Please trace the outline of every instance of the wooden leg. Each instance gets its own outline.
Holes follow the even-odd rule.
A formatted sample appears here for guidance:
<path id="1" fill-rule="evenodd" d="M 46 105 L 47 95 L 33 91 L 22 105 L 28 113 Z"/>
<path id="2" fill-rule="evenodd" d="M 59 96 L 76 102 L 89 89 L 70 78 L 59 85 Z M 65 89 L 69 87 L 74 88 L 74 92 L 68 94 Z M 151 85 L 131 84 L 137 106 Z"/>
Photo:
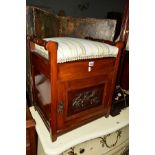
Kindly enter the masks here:
<path id="1" fill-rule="evenodd" d="M 57 139 L 57 135 L 55 134 L 53 135 L 51 134 L 52 143 L 53 141 L 54 143 Z"/>
<path id="2" fill-rule="evenodd" d="M 109 113 L 108 112 L 105 116 L 105 118 L 108 118 L 109 117 Z"/>

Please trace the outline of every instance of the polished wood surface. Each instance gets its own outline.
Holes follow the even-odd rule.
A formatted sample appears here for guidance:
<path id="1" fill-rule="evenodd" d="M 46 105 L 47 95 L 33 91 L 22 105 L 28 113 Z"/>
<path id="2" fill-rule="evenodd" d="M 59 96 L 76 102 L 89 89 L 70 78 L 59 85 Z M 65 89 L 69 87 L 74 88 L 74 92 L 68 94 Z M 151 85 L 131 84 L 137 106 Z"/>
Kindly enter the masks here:
<path id="1" fill-rule="evenodd" d="M 72 62 L 62 63 L 61 64 L 57 63 L 57 53 L 58 43 L 50 41 L 45 43 L 36 38 L 34 40 L 31 36 L 29 40 L 30 50 L 31 64 L 33 84 L 33 101 L 34 99 L 36 109 L 38 110 L 42 117 L 51 134 L 52 141 L 56 140 L 58 136 L 77 127 L 89 122 L 99 117 L 104 116 L 108 117 L 110 112 L 112 98 L 115 86 L 118 68 L 121 52 L 124 44 L 120 42 L 116 43 L 116 46 L 119 50 L 118 54 L 116 58 L 112 58 L 92 59 Z M 38 74 L 43 74 L 50 80 L 51 96 L 51 101 L 48 106 L 43 104 L 38 98 L 36 94 L 38 93 L 35 84 L 35 76 Z M 49 60 L 46 59 L 39 55 L 34 52 L 34 43 L 44 46 L 48 50 L 49 54 Z M 88 65 L 90 61 L 94 61 L 94 65 L 89 73 L 88 69 Z M 84 105 L 81 105 L 82 102 L 79 102 L 84 99 Z M 99 92 L 99 96 L 97 95 Z"/>
<path id="2" fill-rule="evenodd" d="M 124 63 L 125 53 L 125 49 L 129 35 L 129 0 L 126 0 L 124 9 L 122 22 L 121 27 L 120 37 L 119 40 L 123 42 L 124 42 L 124 48 L 122 52 L 122 54 L 120 60 L 119 71 L 118 69 L 117 84 L 120 85 L 121 83 L 122 74 L 123 70 L 123 67 L 125 64 L 124 65 L 125 61 Z"/>
<path id="3" fill-rule="evenodd" d="M 37 150 L 37 146 L 36 148 L 37 144 L 36 146 L 37 143 L 35 127 L 35 121 L 34 121 L 28 108 L 28 106 L 26 106 L 26 155 L 36 155 L 37 153 L 36 154 Z"/>
<path id="4" fill-rule="evenodd" d="M 58 122 L 57 117 L 57 112 L 58 96 L 58 83 L 57 85 L 58 77 L 58 71 L 57 56 L 57 52 L 58 44 L 55 42 L 49 41 L 47 45 L 47 49 L 49 52 L 49 63 L 50 69 L 49 69 L 51 88 L 51 119 L 50 124 L 52 128 L 52 137 L 51 135 L 52 141 L 55 141 L 57 137 L 57 126 Z"/>

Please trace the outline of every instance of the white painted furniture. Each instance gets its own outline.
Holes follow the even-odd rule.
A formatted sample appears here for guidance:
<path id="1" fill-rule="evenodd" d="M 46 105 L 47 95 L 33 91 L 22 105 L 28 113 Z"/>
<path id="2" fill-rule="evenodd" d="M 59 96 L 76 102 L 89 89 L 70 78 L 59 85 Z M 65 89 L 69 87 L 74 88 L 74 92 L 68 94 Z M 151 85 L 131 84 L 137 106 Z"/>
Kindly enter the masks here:
<path id="1" fill-rule="evenodd" d="M 122 110 L 120 114 L 114 117 L 109 116 L 108 118 L 102 117 L 81 127 L 80 127 L 58 137 L 56 141 L 52 142 L 50 138 L 50 135 L 37 111 L 35 111 L 34 107 L 30 107 L 30 112 L 31 110 L 32 116 L 36 122 L 36 129 L 38 136 L 38 155 L 70 155 L 74 152 L 78 155 L 94 155 L 94 153 L 97 155 L 121 155 L 124 150 L 128 149 L 129 141 L 129 130 L 128 132 L 129 126 L 129 120 L 128 116 L 129 110 L 128 108 Z"/>

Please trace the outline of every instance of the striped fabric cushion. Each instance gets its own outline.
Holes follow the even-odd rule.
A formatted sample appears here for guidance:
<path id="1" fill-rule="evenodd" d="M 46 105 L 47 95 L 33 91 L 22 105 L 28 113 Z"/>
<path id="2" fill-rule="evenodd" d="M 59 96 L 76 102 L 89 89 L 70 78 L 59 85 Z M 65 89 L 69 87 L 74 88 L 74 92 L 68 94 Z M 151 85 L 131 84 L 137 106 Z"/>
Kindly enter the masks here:
<path id="1" fill-rule="evenodd" d="M 66 37 L 58 37 L 54 38 L 46 38 L 43 40 L 50 41 L 54 41 L 58 43 L 57 60 L 58 63 L 62 63 L 66 62 L 79 60 L 96 58 L 111 57 L 116 57 L 118 52 L 118 48 L 117 47 L 95 41 L 91 41 L 89 40 L 76 38 Z M 36 50 L 35 51 L 37 52 L 47 59 L 48 59 L 48 51 L 44 49 L 45 48 L 36 44 L 35 47 Z"/>

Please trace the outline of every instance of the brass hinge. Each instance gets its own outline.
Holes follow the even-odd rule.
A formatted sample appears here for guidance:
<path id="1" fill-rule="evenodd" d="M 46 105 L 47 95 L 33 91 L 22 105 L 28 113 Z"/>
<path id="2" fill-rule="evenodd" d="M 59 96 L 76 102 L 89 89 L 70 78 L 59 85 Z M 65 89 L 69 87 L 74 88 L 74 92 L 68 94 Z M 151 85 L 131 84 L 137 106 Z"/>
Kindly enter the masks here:
<path id="1" fill-rule="evenodd" d="M 60 101 L 58 105 L 58 110 L 57 108 L 58 113 L 63 113 L 64 109 L 64 102 L 62 101 Z"/>

